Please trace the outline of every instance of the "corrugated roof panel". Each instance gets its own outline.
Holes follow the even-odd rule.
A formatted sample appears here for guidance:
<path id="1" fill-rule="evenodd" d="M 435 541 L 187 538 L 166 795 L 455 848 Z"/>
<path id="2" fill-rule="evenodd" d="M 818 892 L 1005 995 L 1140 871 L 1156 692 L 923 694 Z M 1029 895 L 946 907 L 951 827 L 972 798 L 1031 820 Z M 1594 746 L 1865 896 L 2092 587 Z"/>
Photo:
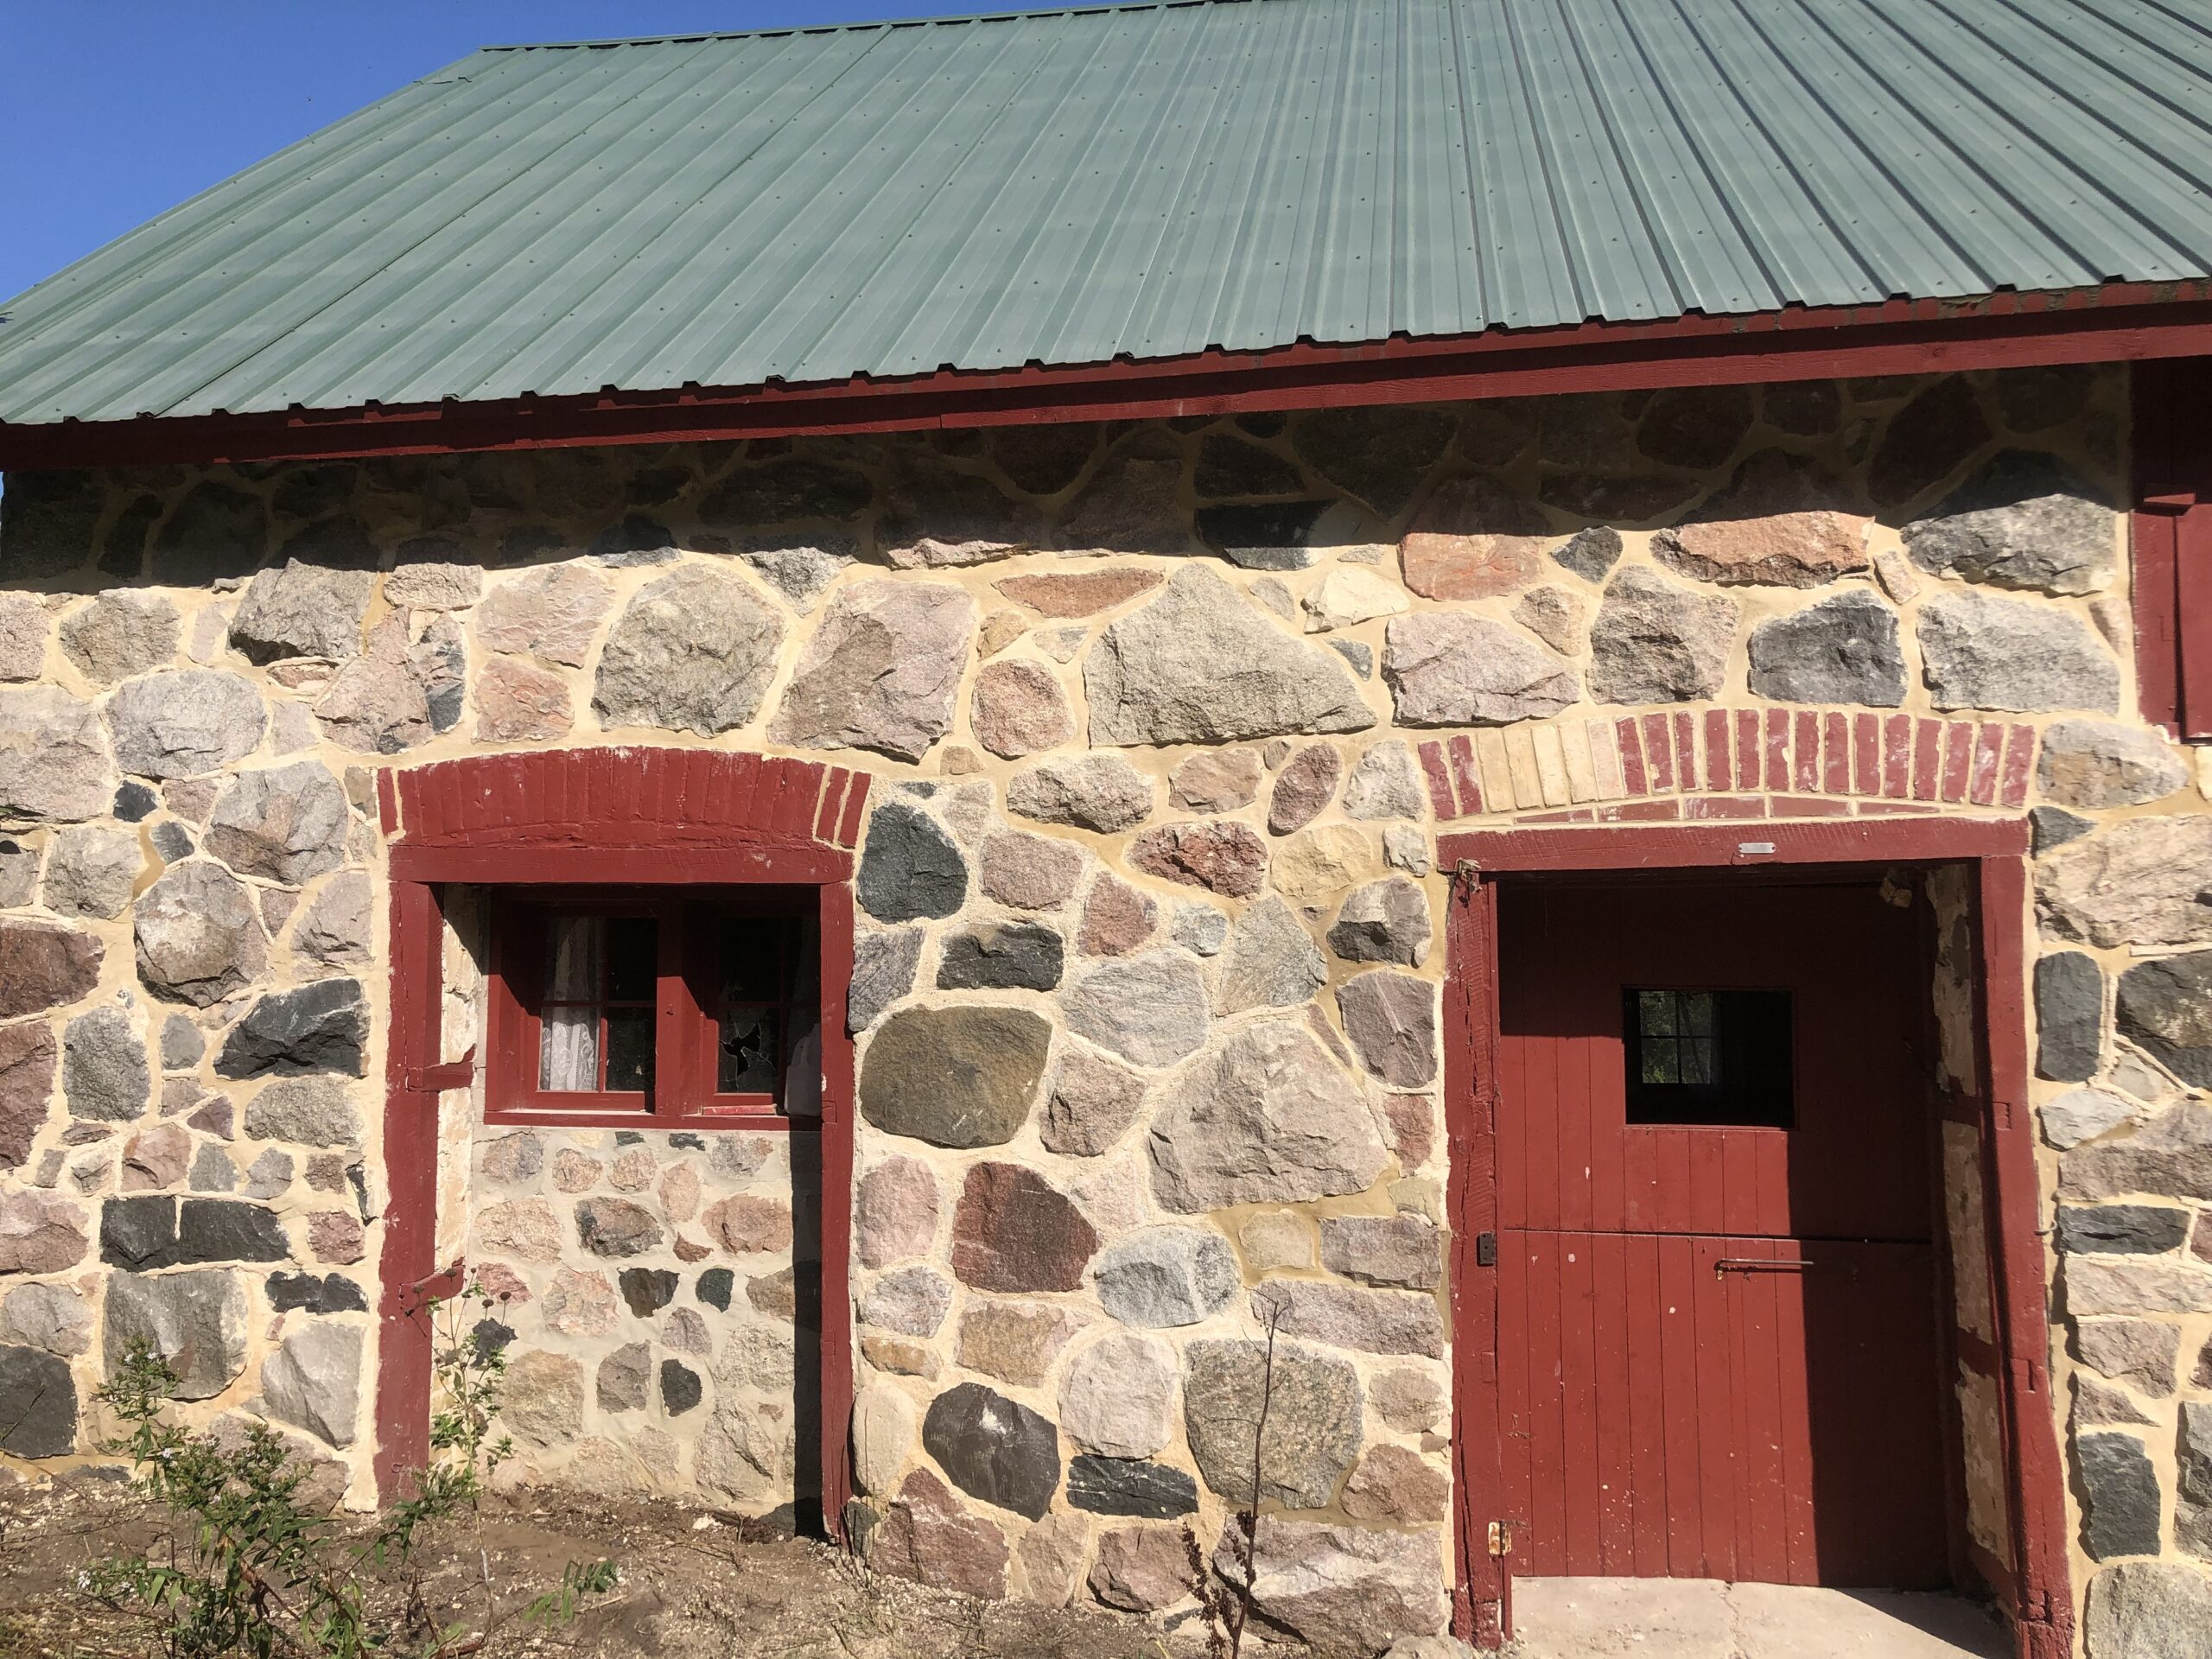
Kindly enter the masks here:
<path id="1" fill-rule="evenodd" d="M 0 325 L 0 421 L 23 423 L 667 390 L 1077 363 L 1679 316 L 2212 276 L 2212 17 L 2152 0 L 1181 0 L 1103 10 L 613 43 L 487 49 L 397 92 L 135 231 L 17 299 Z"/>

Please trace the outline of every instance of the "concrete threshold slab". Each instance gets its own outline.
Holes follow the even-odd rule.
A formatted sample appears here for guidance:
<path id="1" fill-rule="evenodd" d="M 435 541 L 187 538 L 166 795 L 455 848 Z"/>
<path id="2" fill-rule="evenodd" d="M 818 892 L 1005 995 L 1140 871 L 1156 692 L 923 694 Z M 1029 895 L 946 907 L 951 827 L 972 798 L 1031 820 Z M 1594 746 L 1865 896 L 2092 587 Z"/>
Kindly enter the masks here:
<path id="1" fill-rule="evenodd" d="M 1515 1580 L 1516 1659 L 2007 1659 L 2012 1650 L 2003 1627 L 1982 1606 L 1951 1595 L 1882 1591 L 1853 1591 L 1690 1580 L 1574 1578 Z"/>

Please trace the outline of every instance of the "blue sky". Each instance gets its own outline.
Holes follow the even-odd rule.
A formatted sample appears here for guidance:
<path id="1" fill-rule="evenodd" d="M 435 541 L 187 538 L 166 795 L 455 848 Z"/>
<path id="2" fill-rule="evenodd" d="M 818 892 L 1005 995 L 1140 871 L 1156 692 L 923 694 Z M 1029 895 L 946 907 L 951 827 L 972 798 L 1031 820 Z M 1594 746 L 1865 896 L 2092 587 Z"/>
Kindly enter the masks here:
<path id="1" fill-rule="evenodd" d="M 281 148 L 484 44 L 747 29 L 960 11 L 962 4 L 918 0 L 0 0 L 0 300 L 12 296 L 134 226 Z"/>

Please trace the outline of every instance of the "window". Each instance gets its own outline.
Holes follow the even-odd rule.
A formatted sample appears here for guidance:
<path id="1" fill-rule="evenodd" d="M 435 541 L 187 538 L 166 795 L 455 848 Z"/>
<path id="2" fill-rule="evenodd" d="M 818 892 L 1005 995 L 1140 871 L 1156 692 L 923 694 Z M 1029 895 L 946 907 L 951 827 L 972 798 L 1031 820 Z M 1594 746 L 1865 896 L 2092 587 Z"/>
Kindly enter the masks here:
<path id="1" fill-rule="evenodd" d="M 614 892 L 501 893 L 493 899 L 486 1118 L 507 1122 L 757 1121 L 765 1116 L 812 1118 L 819 1113 L 818 957 L 808 894 L 772 889 L 644 893 Z"/>
<path id="2" fill-rule="evenodd" d="M 2132 371 L 2134 497 L 2131 531 L 2139 702 L 2144 718 L 2187 742 L 2212 740 L 2212 440 L 2201 413 L 2212 387 L 2212 359 L 2166 359 L 2137 365 Z"/>
<path id="3" fill-rule="evenodd" d="M 1624 1029 L 1627 1068 L 1627 1122 L 1631 1125 L 1686 1125 L 1791 1127 L 1794 1116 L 1791 998 L 1786 991 L 1630 988 L 1624 991 Z"/>

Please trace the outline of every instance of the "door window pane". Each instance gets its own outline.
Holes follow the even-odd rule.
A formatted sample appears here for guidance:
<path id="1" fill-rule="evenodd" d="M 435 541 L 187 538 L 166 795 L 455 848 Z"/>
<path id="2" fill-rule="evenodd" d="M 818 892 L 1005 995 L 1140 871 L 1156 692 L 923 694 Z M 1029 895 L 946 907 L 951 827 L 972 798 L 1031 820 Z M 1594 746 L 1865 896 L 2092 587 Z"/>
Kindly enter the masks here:
<path id="1" fill-rule="evenodd" d="M 539 1090 L 556 1093 L 647 1092 L 653 1080 L 654 1001 L 658 975 L 658 924 L 653 918 L 586 914 L 549 915 L 543 935 L 543 973 L 540 992 Z"/>
<path id="2" fill-rule="evenodd" d="M 1783 991 L 1628 988 L 1623 997 L 1629 1124 L 1790 1127 L 1794 1118 L 1791 995 Z"/>

